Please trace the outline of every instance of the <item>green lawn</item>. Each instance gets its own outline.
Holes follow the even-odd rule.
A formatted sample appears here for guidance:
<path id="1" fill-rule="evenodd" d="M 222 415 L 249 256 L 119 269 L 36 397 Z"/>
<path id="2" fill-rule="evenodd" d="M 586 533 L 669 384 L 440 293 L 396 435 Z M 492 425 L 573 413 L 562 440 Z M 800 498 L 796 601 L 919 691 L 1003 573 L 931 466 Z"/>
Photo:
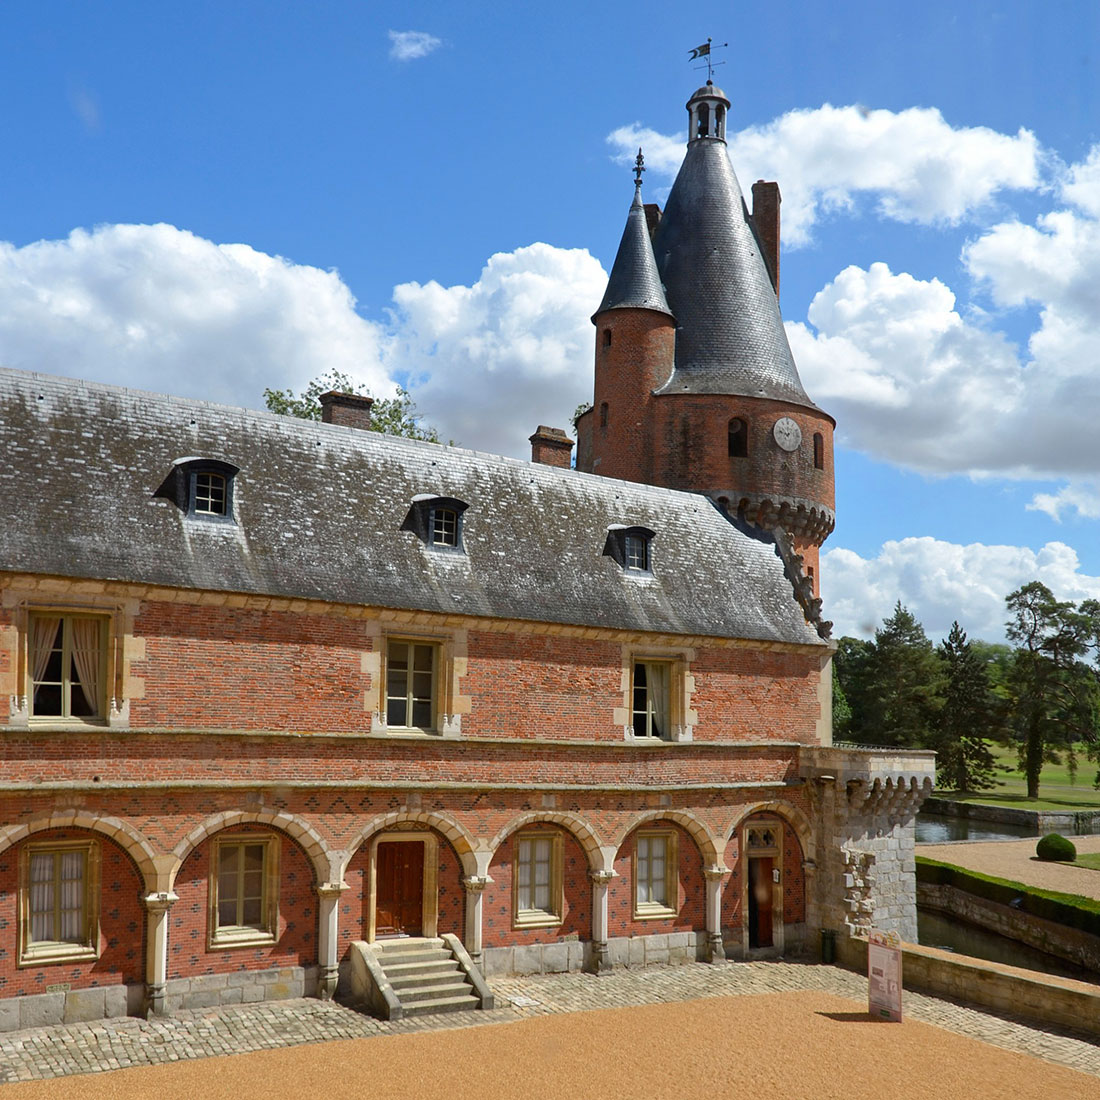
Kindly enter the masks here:
<path id="1" fill-rule="evenodd" d="M 1097 765 L 1086 758 L 1083 749 L 1078 754 L 1079 765 L 1075 782 L 1071 782 L 1068 768 L 1065 762 L 1045 765 L 1040 776 L 1040 799 L 1028 800 L 1026 793 L 1026 781 L 1018 768 L 1015 748 L 991 745 L 997 764 L 998 785 L 995 789 L 975 794 L 961 794 L 937 789 L 937 795 L 959 801 L 1040 810 L 1079 810 L 1100 809 L 1100 791 L 1093 786 Z"/>
<path id="2" fill-rule="evenodd" d="M 1073 866 L 1080 866 L 1100 871 L 1100 853 L 1093 853 L 1091 854 L 1079 854 L 1076 859 Z"/>

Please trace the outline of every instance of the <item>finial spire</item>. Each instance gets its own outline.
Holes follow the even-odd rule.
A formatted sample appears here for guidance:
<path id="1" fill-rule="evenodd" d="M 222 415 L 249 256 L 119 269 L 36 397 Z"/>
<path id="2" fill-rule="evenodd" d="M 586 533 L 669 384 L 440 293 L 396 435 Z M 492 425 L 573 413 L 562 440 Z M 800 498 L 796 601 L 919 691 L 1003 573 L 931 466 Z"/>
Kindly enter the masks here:
<path id="1" fill-rule="evenodd" d="M 707 79 L 708 83 L 712 82 L 713 76 L 713 69 L 725 63 L 724 61 L 712 62 L 712 39 L 709 36 L 705 43 L 691 50 L 689 60 L 704 58 L 707 71 Z M 715 49 L 728 47 L 728 43 L 722 43 L 713 47 Z M 698 70 L 704 66 L 697 66 Z"/>
<path id="2" fill-rule="evenodd" d="M 639 148 L 634 167 L 635 178 L 634 181 L 637 188 L 640 188 L 642 184 L 642 173 L 646 170 L 644 162 L 644 158 L 641 147 Z"/>

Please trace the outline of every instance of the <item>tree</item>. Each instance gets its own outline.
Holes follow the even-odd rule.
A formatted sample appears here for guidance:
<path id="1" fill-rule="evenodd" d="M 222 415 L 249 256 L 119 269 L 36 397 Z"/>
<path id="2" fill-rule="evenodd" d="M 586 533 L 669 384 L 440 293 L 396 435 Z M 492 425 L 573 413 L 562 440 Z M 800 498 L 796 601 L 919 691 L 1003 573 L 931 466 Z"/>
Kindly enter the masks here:
<path id="1" fill-rule="evenodd" d="M 1017 648 L 1008 686 L 1016 736 L 1019 742 L 1020 765 L 1025 774 L 1028 799 L 1038 799 L 1042 764 L 1057 761 L 1064 750 L 1071 770 L 1076 769 L 1075 741 L 1082 738 L 1091 744 L 1090 755 L 1095 755 L 1097 716 L 1100 706 L 1100 679 L 1083 658 L 1094 653 L 1098 630 L 1092 601 L 1085 601 L 1082 612 L 1070 602 L 1055 600 L 1051 591 L 1039 581 L 1030 582 L 1005 597 L 1008 610 L 1007 635 Z"/>
<path id="2" fill-rule="evenodd" d="M 839 638 L 833 660 L 834 676 L 834 738 L 839 734 L 849 741 L 862 741 L 864 734 L 864 720 L 868 692 L 867 668 L 874 645 L 869 641 L 848 636 Z M 838 694 L 843 698 L 847 708 L 847 716 L 838 714 L 837 705 Z"/>
<path id="3" fill-rule="evenodd" d="M 834 739 L 847 739 L 852 712 L 849 704 L 834 661 L 832 665 L 832 723 Z"/>
<path id="4" fill-rule="evenodd" d="M 939 785 L 952 790 L 973 791 L 995 787 L 995 761 L 986 740 L 987 736 L 996 736 L 1002 726 L 998 702 L 991 688 L 989 667 L 967 639 L 967 635 L 955 620 L 948 636 L 937 649 L 944 673 L 943 704 L 935 721 L 933 746 L 936 750 Z"/>
<path id="5" fill-rule="evenodd" d="M 347 375 L 335 369 L 323 374 L 309 383 L 299 396 L 295 396 L 291 389 L 282 390 L 265 388 L 264 397 L 267 409 L 272 412 L 312 420 L 321 420 L 320 395 L 329 391 L 367 394 L 355 386 Z M 399 387 L 397 396 L 390 398 L 376 398 L 371 408 L 371 430 L 436 443 L 442 442 L 435 428 L 422 425 L 411 396 L 407 390 Z"/>
<path id="6" fill-rule="evenodd" d="M 862 734 L 871 744 L 902 747 L 923 747 L 931 743 L 933 719 L 942 706 L 943 672 L 935 651 L 920 622 L 898 601 L 892 614 L 876 632 L 872 650 L 867 660 Z"/>

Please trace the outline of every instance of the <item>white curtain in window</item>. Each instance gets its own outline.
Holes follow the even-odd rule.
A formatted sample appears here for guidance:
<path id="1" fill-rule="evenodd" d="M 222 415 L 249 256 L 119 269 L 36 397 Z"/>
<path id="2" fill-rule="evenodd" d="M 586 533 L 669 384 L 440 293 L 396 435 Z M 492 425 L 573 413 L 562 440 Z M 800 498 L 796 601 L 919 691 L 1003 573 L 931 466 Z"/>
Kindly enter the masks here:
<path id="1" fill-rule="evenodd" d="M 32 650 L 32 677 L 35 682 L 41 681 L 45 673 L 60 623 L 60 617 L 38 616 L 32 620 L 33 626 L 31 642 Z"/>
<path id="2" fill-rule="evenodd" d="M 100 641 L 101 622 L 95 619 L 76 618 L 72 622 L 72 653 L 81 688 L 88 705 L 93 714 L 99 713 L 102 686 L 100 682 L 102 665 Z"/>
<path id="3" fill-rule="evenodd" d="M 60 924 L 59 939 L 64 942 L 79 943 L 84 939 L 83 921 L 84 909 L 84 873 L 85 851 L 61 852 L 60 885 L 61 889 L 60 906 Z"/>
<path id="4" fill-rule="evenodd" d="M 51 941 L 54 937 L 53 921 L 54 911 L 54 858 L 52 853 L 33 854 L 30 859 L 30 894 L 31 942 Z"/>
<path id="5" fill-rule="evenodd" d="M 669 722 L 670 712 L 669 700 L 670 670 L 668 664 L 647 664 L 647 681 L 654 717 L 660 736 L 667 738 L 671 733 Z"/>

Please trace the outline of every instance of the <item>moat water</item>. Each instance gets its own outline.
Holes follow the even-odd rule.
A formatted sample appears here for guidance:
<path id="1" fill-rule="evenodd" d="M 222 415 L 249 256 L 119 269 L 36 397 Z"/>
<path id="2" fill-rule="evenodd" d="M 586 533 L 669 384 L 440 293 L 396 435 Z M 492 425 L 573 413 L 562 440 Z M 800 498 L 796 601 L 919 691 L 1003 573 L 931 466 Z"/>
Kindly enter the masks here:
<path id="1" fill-rule="evenodd" d="M 1016 839 L 1039 836 L 1037 831 L 1026 826 L 1015 825 L 953 817 L 922 812 L 917 815 L 915 826 L 915 838 L 917 843 L 943 843 L 953 841 L 980 841 Z"/>
<path id="2" fill-rule="evenodd" d="M 1074 965 L 982 928 L 935 912 L 918 909 L 918 940 L 921 945 L 935 947 L 976 958 L 1024 968 L 1047 974 L 1094 983 L 1100 982 L 1100 974 Z"/>

